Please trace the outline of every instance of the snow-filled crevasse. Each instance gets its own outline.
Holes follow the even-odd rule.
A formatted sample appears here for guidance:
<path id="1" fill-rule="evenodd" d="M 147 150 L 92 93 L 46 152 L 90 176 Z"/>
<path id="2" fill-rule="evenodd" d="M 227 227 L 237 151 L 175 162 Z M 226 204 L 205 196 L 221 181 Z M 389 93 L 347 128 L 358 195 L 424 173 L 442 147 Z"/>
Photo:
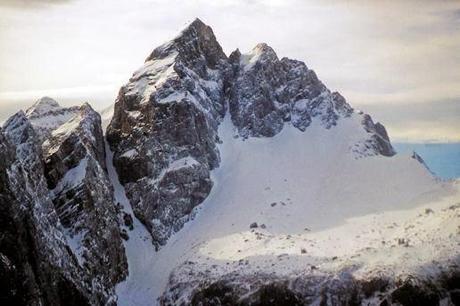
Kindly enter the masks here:
<path id="1" fill-rule="evenodd" d="M 125 280 L 117 285 L 116 289 L 116 293 L 118 297 L 118 305 L 123 306 L 137 305 L 142 306 L 152 305 L 153 298 L 152 289 L 155 285 L 156 281 L 155 279 L 156 275 L 153 267 L 157 256 L 149 234 L 142 223 L 135 217 L 130 204 L 126 196 L 124 188 L 119 181 L 117 173 L 113 165 L 113 153 L 106 142 L 106 161 L 109 177 L 114 188 L 115 202 L 120 203 L 124 212 L 130 214 L 133 218 L 133 223 L 134 229 L 131 231 L 128 230 L 129 240 L 124 241 L 124 245 L 128 262 L 129 275 Z"/>
<path id="2" fill-rule="evenodd" d="M 116 290 L 119 305 L 137 305 L 141 306 L 154 305 L 162 294 L 166 288 L 170 275 L 174 268 L 184 261 L 188 251 L 202 243 L 203 236 L 199 236 L 189 240 L 183 239 L 184 235 L 188 238 L 187 231 L 196 223 L 194 219 L 185 224 L 184 228 L 170 238 L 167 244 L 157 252 L 152 243 L 150 235 L 144 226 L 135 216 L 124 189 L 120 182 L 115 168 L 113 164 L 113 153 L 106 142 L 106 161 L 109 177 L 114 188 L 114 193 L 116 202 L 121 204 L 123 211 L 132 215 L 134 222 L 134 231 L 128 231 L 129 240 L 124 242 L 128 263 L 129 274 L 126 280 L 117 285 Z M 223 146 L 232 145 L 226 140 L 233 137 L 233 126 L 228 113 L 223 122 L 219 128 L 220 136 L 226 139 L 225 143 L 220 145 L 222 151 L 230 151 Z M 216 188 L 220 180 L 215 174 L 218 168 L 211 172 L 214 185 L 213 190 L 205 203 L 209 203 Z M 197 211 L 201 210 L 207 204 L 203 203 L 198 207 Z M 226 158 L 229 156 L 225 155 L 222 157 Z"/>

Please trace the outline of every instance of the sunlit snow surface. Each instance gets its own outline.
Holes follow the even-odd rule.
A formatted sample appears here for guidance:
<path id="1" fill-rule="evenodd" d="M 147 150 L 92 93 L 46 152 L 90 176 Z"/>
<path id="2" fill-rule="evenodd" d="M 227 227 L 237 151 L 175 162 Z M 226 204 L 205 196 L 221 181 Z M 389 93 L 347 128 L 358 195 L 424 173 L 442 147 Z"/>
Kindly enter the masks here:
<path id="1" fill-rule="evenodd" d="M 214 185 L 210 195 L 199 207 L 195 219 L 187 223 L 183 229 L 173 236 L 159 252 L 155 253 L 143 226 L 136 219 L 134 231 L 129 232 L 130 238 L 126 243 L 130 276 L 116 288 L 120 305 L 150 305 L 164 292 L 173 269 L 175 280 L 186 280 L 190 266 L 181 264 L 187 261 L 194 262 L 193 269 L 211 270 L 208 275 L 214 277 L 239 269 L 245 274 L 261 270 L 278 274 L 303 273 L 313 264 L 324 270 L 335 270 L 346 264 L 360 263 L 362 267 L 357 273 L 369 271 L 374 267 L 399 265 L 398 271 L 413 269 L 431 260 L 458 254 L 458 235 L 448 236 L 458 230 L 458 210 L 449 210 L 449 206 L 459 202 L 458 184 L 438 181 L 419 163 L 408 155 L 398 155 L 390 158 L 379 156 L 356 159 L 349 149 L 353 144 L 365 138 L 366 134 L 360 125 L 360 116 L 354 113 L 351 119 L 340 120 L 338 126 L 327 130 L 314 122 L 304 133 L 288 125 L 275 138 L 238 138 L 228 115 L 219 128 L 221 163 L 212 173 Z M 130 212 L 130 208 L 123 190 L 116 177 L 109 152 L 109 173 L 114 182 L 117 200 Z M 407 248 L 394 242 L 399 238 L 408 238 L 415 248 Z M 260 227 L 251 232 L 249 225 L 256 221 Z M 424 214 L 425 207 L 433 209 L 434 213 Z M 240 263 L 241 259 L 249 262 L 242 267 Z M 301 255 L 302 247 L 306 253 Z"/>

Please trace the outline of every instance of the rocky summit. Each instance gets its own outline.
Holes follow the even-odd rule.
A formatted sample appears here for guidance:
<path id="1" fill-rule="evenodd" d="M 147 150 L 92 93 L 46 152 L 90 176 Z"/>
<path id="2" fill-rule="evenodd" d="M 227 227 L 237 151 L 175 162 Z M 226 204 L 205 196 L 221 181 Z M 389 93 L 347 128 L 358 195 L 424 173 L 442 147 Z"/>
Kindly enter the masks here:
<path id="1" fill-rule="evenodd" d="M 272 137 L 279 133 L 285 124 L 291 124 L 301 131 L 305 131 L 315 117 L 324 129 L 329 129 L 353 113 L 353 109 L 339 93 L 328 90 L 312 71 L 302 62 L 285 58 L 279 60 L 274 50 L 265 44 L 259 44 L 248 54 L 241 54 L 237 49 L 227 58 L 210 28 L 197 18 L 175 39 L 155 49 L 142 66 L 121 89 L 115 105 L 113 118 L 107 130 L 107 138 L 114 153 L 114 162 L 135 214 L 149 230 L 157 246 L 165 244 L 168 238 L 193 216 L 193 209 L 209 195 L 213 184 L 209 172 L 219 166 L 218 136 L 217 129 L 228 110 L 240 137 Z M 368 155 L 392 156 L 394 153 L 384 127 L 380 124 L 375 124 L 367 114 L 363 119 L 363 127 L 369 135 L 355 152 L 357 156 Z"/>
<path id="2" fill-rule="evenodd" d="M 2 253 L 9 273 L 18 286 L 12 284 L 11 290 L 5 293 L 8 302 L 28 305 L 103 304 L 115 297 L 114 286 L 127 276 L 127 263 L 119 226 L 119 218 L 113 196 L 113 189 L 107 175 L 105 161 L 104 141 L 99 114 L 86 103 L 79 107 L 63 108 L 50 98 L 42 98 L 25 112 L 20 111 L 5 123 L 3 129 L 3 144 L 6 149 L 2 151 L 7 157 L 2 168 L 5 174 L 1 183 L 10 199 L 2 201 L 2 207 L 9 208 L 4 218 L 12 218 L 7 224 L 14 224 L 25 233 L 11 233 L 11 239 L 18 239 L 20 256 L 9 258 L 7 253 Z M 31 282 L 22 289 L 18 288 L 24 279 Z M 7 243 L 1 245 L 8 247 Z"/>
<path id="3" fill-rule="evenodd" d="M 156 48 L 120 90 L 114 105 L 103 111 L 103 119 L 88 103 L 64 108 L 51 98 L 43 97 L 25 111 L 19 111 L 4 123 L 0 133 L 0 305 L 399 305 L 459 305 L 459 243 L 460 185 L 455 181 L 441 181 L 432 174 L 418 154 L 404 155 L 395 153 L 384 126 L 362 112 L 352 108 L 341 94 L 329 90 L 304 62 L 279 57 L 270 46 L 262 42 L 245 54 L 237 50 L 226 56 L 209 26 L 196 19 L 174 39 Z"/>

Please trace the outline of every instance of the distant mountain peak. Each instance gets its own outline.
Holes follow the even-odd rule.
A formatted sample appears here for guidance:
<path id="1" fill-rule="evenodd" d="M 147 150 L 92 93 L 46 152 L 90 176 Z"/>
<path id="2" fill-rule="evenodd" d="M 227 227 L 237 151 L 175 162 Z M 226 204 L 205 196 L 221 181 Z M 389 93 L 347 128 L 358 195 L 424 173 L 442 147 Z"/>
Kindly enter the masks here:
<path id="1" fill-rule="evenodd" d="M 242 66 L 244 66 L 245 71 L 253 67 L 252 66 L 258 62 L 278 62 L 279 60 L 277 55 L 275 51 L 270 46 L 265 43 L 258 43 L 248 54 L 242 54 L 240 58 L 240 62 Z"/>
<path id="2" fill-rule="evenodd" d="M 206 28 L 211 28 L 203 22 L 203 21 L 198 18 L 195 18 L 184 30 L 191 28 L 199 29 Z"/>
<path id="3" fill-rule="evenodd" d="M 252 49 L 251 53 L 258 54 L 264 54 L 266 53 L 277 56 L 273 48 L 271 47 L 266 43 L 259 43 Z"/>
<path id="4" fill-rule="evenodd" d="M 51 98 L 46 96 L 44 96 L 36 101 L 31 107 L 26 110 L 26 114 L 29 116 L 40 115 L 42 115 L 46 113 L 60 108 L 61 107 L 58 103 L 58 102 Z"/>

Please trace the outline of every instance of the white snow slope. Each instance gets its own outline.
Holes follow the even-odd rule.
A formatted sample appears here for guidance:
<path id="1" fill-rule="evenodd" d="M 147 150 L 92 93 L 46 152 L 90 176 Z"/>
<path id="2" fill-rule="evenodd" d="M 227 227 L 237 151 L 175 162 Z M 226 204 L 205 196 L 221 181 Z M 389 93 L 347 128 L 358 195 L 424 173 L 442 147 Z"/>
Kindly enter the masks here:
<path id="1" fill-rule="evenodd" d="M 115 201 L 122 205 L 123 211 L 133 216 L 133 221 L 134 229 L 128 232 L 129 236 L 129 240 L 124 242 L 128 263 L 129 275 L 125 281 L 117 285 L 116 291 L 119 305 L 151 305 L 155 299 L 153 295 L 154 277 L 155 273 L 151 273 L 156 259 L 155 249 L 151 241 L 151 236 L 140 221 L 135 217 L 126 195 L 124 187 L 121 184 L 113 164 L 113 153 L 107 143 L 106 146 L 106 159 L 108 174 L 114 188 L 114 193 Z"/>
<path id="2" fill-rule="evenodd" d="M 228 114 L 219 128 L 221 163 L 212 173 L 214 185 L 210 195 L 198 208 L 195 218 L 169 240 L 166 246 L 155 253 L 147 238 L 147 233 L 136 219 L 136 231 L 130 233 L 130 240 L 126 243 L 130 276 L 116 288 L 120 305 L 150 305 L 163 293 L 173 271 L 176 280 L 187 279 L 189 265 L 181 265 L 186 261 L 194 261 L 193 269 L 210 270 L 210 277 L 217 277 L 232 270 L 241 269 L 245 274 L 257 271 L 274 272 L 280 274 L 301 273 L 313 265 L 325 270 L 339 269 L 343 265 L 359 260 L 362 269 L 356 272 L 370 271 L 374 267 L 397 267 L 399 272 L 416 268 L 434 259 L 438 260 L 459 255 L 459 238 L 458 232 L 460 209 L 447 208 L 460 201 L 458 184 L 454 182 L 443 182 L 433 177 L 420 163 L 406 155 L 397 155 L 391 158 L 378 156 L 357 159 L 350 149 L 352 145 L 367 137 L 360 123 L 362 116 L 355 113 L 351 118 L 340 120 L 337 126 L 327 130 L 314 120 L 304 133 L 288 125 L 274 138 L 237 138 Z M 117 198 L 126 209 L 131 210 L 119 182 L 115 187 Z M 112 178 L 117 178 L 110 161 L 109 170 Z M 250 230 L 249 225 L 258 222 L 259 229 Z M 434 212 L 425 213 L 425 207 L 430 207 Z M 405 238 L 403 245 L 398 244 L 398 238 Z M 241 268 L 240 259 L 249 263 Z"/>

